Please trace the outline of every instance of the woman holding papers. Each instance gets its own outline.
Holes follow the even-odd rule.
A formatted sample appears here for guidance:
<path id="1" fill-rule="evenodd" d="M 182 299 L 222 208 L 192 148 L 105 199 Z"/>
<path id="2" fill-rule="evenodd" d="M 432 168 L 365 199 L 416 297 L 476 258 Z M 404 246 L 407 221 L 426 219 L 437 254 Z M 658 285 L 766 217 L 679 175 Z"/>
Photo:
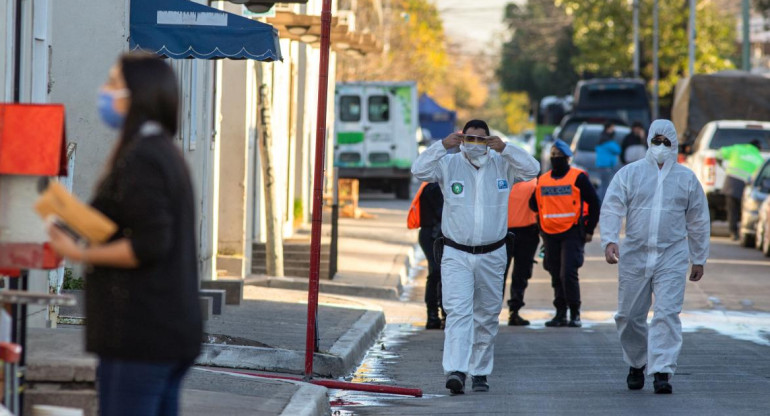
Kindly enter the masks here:
<path id="1" fill-rule="evenodd" d="M 104 244 L 81 246 L 55 225 L 48 226 L 52 247 L 69 260 L 86 264 L 86 328 L 87 350 L 98 355 L 100 361 L 97 373 L 101 415 L 177 415 L 180 382 L 200 350 L 202 324 L 198 298 L 198 278 L 193 191 L 189 173 L 180 151 L 173 142 L 177 129 L 179 99 L 176 79 L 172 69 L 158 57 L 142 54 L 123 55 L 110 71 L 109 78 L 99 93 L 99 111 L 103 121 L 120 134 L 91 204 L 116 224 L 118 231 Z"/>

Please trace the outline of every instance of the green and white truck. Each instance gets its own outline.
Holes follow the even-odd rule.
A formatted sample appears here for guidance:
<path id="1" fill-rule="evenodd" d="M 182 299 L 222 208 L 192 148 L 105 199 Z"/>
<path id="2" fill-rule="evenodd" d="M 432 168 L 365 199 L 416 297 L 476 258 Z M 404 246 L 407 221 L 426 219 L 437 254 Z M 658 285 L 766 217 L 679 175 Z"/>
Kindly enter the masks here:
<path id="1" fill-rule="evenodd" d="M 358 178 L 360 188 L 379 189 L 385 192 L 394 192 L 398 199 L 408 199 L 410 195 L 411 166 L 418 153 L 418 142 L 420 138 L 417 89 L 415 82 L 350 82 L 337 84 L 335 95 L 335 130 L 334 165 L 339 168 L 339 178 Z"/>

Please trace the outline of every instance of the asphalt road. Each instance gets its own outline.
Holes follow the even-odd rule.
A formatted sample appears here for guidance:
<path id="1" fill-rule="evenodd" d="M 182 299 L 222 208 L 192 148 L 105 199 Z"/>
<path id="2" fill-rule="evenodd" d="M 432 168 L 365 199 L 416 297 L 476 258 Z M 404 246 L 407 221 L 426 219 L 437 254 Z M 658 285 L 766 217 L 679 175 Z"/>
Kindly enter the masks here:
<path id="1" fill-rule="evenodd" d="M 617 305 L 617 268 L 605 264 L 598 241 L 587 245 L 585 266 L 580 270 L 584 327 L 580 329 L 547 329 L 542 324 L 552 315 L 550 278 L 538 263 L 525 297 L 526 305 L 521 314 L 533 322 L 529 328 L 504 327 L 507 310 L 501 312 L 501 328 L 496 342 L 495 369 L 490 377 L 491 391 L 487 393 L 468 393 L 462 396 L 447 396 L 441 366 L 443 332 L 424 330 L 424 307 L 423 302 L 424 272 L 418 273 L 407 300 L 400 302 L 371 300 L 385 310 L 389 325 L 355 376 L 354 380 L 422 388 L 426 396 L 417 398 L 332 391 L 334 415 L 569 415 L 580 414 L 613 415 L 659 414 L 710 415 L 768 415 L 770 409 L 770 316 L 770 261 L 755 250 L 743 248 L 724 238 L 714 237 L 705 276 L 700 283 L 688 282 L 683 314 L 684 344 L 677 374 L 673 380 L 674 396 L 652 395 L 650 378 L 642 391 L 629 392 L 625 385 L 626 366 L 623 362 L 612 317 Z M 361 207 L 407 210 L 409 201 L 397 201 L 386 195 L 362 195 Z"/>

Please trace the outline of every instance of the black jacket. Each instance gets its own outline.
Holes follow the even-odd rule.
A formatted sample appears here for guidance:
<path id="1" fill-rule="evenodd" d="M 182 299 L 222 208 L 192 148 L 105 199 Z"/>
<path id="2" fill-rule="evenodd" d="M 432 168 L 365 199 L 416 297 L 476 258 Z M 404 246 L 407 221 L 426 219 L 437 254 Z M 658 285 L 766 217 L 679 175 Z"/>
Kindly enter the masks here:
<path id="1" fill-rule="evenodd" d="M 420 227 L 424 230 L 430 230 L 432 239 L 441 236 L 441 222 L 443 206 L 444 201 L 442 192 L 438 183 L 428 183 L 420 196 Z"/>
<path id="2" fill-rule="evenodd" d="M 87 350 L 105 358 L 150 361 L 173 361 L 192 360 L 199 354 L 202 337 L 202 320 L 198 294 L 198 277 L 195 208 L 190 175 L 181 153 L 170 138 L 159 135 L 138 137 L 116 162 L 113 171 L 100 186 L 91 205 L 118 224 L 118 231 L 111 241 L 124 237 L 129 238 L 140 267 L 133 269 L 95 267 L 86 274 L 86 332 Z"/>

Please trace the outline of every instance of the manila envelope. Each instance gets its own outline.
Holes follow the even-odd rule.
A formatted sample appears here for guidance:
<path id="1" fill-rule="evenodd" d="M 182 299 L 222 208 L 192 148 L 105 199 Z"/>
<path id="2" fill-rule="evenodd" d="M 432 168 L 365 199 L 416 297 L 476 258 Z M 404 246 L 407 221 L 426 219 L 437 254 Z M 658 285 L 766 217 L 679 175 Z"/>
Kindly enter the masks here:
<path id="1" fill-rule="evenodd" d="M 46 189 L 40 196 L 35 205 L 35 210 L 45 220 L 49 215 L 54 215 L 93 245 L 103 243 L 117 231 L 117 225 L 99 211 L 83 203 L 65 189 L 60 183 L 51 181 Z"/>

